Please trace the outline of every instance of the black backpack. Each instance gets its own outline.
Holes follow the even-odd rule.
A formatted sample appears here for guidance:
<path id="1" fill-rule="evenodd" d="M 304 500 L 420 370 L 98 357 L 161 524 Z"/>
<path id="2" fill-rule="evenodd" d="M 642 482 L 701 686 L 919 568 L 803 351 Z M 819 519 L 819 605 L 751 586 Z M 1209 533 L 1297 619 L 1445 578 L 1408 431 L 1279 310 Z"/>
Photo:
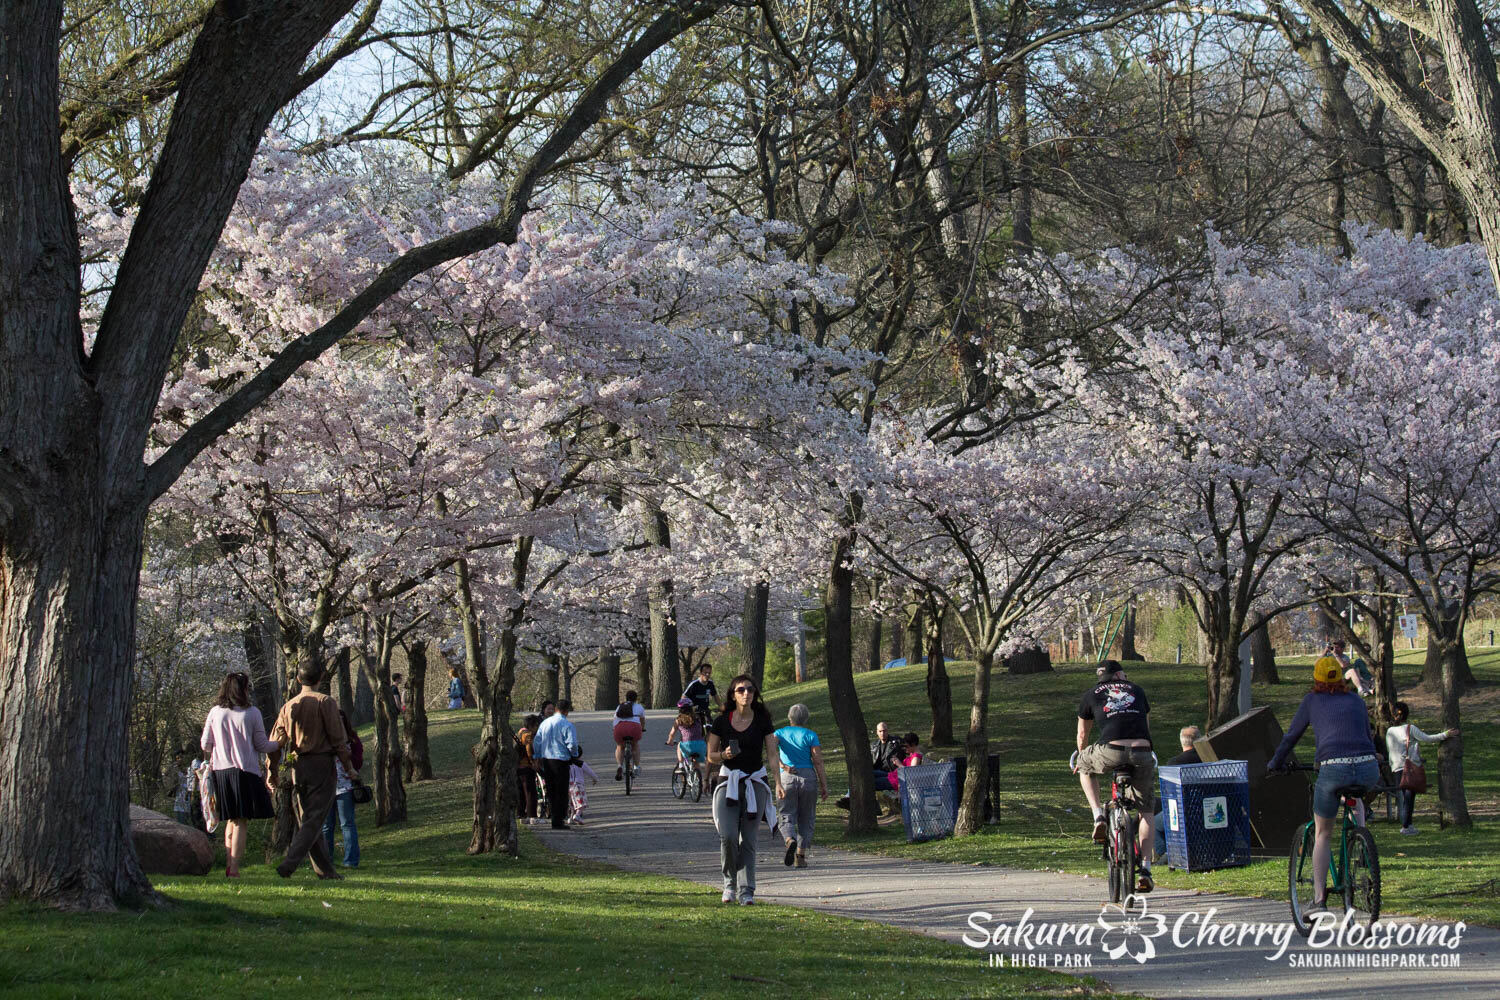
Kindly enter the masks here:
<path id="1" fill-rule="evenodd" d="M 615 718 L 623 720 L 633 720 L 635 717 L 634 707 L 635 703 L 629 702 L 625 702 L 620 704 L 617 708 Z"/>

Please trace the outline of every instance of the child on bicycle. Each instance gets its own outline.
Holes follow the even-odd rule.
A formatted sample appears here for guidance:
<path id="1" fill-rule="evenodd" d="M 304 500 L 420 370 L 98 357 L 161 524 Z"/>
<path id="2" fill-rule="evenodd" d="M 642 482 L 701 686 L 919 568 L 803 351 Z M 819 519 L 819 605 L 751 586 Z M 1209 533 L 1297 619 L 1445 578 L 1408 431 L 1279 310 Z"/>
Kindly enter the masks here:
<path id="1" fill-rule="evenodd" d="M 677 703 L 678 714 L 674 720 L 666 745 L 671 746 L 674 742 L 678 745 L 677 758 L 680 766 L 686 767 L 690 756 L 696 755 L 701 776 L 706 783 L 707 766 L 706 735 L 701 721 L 694 711 L 695 706 L 693 701 L 685 697 Z"/>

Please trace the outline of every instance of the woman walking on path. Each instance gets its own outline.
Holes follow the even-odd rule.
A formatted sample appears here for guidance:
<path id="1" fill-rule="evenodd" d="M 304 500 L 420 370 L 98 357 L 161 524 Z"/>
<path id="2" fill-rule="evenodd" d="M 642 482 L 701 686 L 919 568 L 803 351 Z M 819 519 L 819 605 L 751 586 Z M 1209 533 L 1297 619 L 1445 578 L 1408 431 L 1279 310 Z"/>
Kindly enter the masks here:
<path id="1" fill-rule="evenodd" d="M 778 799 L 781 803 L 780 829 L 783 833 L 786 849 L 784 864 L 803 868 L 807 866 L 806 856 L 813 837 L 816 803 L 819 798 L 827 800 L 827 786 L 818 734 L 805 726 L 810 716 L 806 704 L 792 705 L 788 712 L 789 725 L 774 731 L 779 750 L 780 773 Z"/>
<path id="2" fill-rule="evenodd" d="M 200 737 L 201 748 L 210 755 L 219 814 L 225 822 L 226 877 L 238 877 L 245 846 L 248 820 L 275 817 L 273 803 L 263 781 L 259 754 L 278 751 L 279 744 L 268 739 L 262 716 L 251 703 L 249 675 L 239 671 L 227 674 L 221 685 L 214 707 L 209 712 Z"/>
<path id="3" fill-rule="evenodd" d="M 708 738 L 708 763 L 722 765 L 718 775 L 723 779 L 713 793 L 713 818 L 720 838 L 723 885 L 722 902 L 746 905 L 753 904 L 756 881 L 756 842 L 762 815 L 775 813 L 771 790 L 765 764 L 779 753 L 772 719 L 751 676 L 742 673 L 731 681 L 726 708 L 712 724 Z"/>
<path id="4" fill-rule="evenodd" d="M 521 729 L 516 733 L 515 742 L 518 757 L 517 772 L 518 805 L 521 820 L 529 824 L 534 823 L 538 817 L 538 770 L 532 753 L 534 734 L 541 721 L 541 716 L 533 713 L 525 716 Z"/>
<path id="5" fill-rule="evenodd" d="M 1405 764 L 1409 762 L 1418 766 L 1422 765 L 1419 743 L 1442 742 L 1459 733 L 1459 729 L 1451 729 L 1435 735 L 1425 733 L 1418 727 L 1408 721 L 1409 709 L 1404 701 L 1396 701 L 1390 712 L 1392 725 L 1386 731 L 1386 745 L 1389 764 L 1393 775 L 1399 780 Z M 1399 792 L 1399 804 L 1398 813 L 1402 834 L 1413 835 L 1419 832 L 1413 821 L 1414 802 L 1417 792 L 1403 787 Z"/>

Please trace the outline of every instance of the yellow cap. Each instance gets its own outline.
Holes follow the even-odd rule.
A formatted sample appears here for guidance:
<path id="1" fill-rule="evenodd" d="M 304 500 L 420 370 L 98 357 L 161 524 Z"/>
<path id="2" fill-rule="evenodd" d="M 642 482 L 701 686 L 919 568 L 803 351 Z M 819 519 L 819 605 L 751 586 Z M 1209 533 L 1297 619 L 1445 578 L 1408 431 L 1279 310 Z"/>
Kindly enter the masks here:
<path id="1" fill-rule="evenodd" d="M 1341 665 L 1339 660 L 1330 656 L 1319 657 L 1314 666 L 1314 678 L 1315 682 L 1329 683 L 1338 681 L 1341 676 Z"/>

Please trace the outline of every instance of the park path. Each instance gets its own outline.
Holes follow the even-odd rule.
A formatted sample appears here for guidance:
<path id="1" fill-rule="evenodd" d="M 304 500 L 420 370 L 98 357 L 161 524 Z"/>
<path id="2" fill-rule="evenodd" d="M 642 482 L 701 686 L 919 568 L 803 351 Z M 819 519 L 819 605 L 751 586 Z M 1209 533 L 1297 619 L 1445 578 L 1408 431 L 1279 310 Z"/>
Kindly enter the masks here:
<path id="1" fill-rule="evenodd" d="M 1355 998 L 1377 989 L 1406 1000 L 1454 996 L 1500 997 L 1500 933 L 1487 928 L 1465 928 L 1458 948 L 1312 948 L 1297 935 L 1280 958 L 1269 933 L 1290 931 L 1285 902 L 1159 889 L 1148 898 L 1148 930 L 1163 916 L 1166 932 L 1151 939 L 1155 954 L 1142 963 L 1130 956 L 1143 954 L 1143 938 L 1129 938 L 1130 951 L 1113 960 L 1100 947 L 1123 939 L 1118 932 L 1105 942 L 1096 923 L 1106 891 L 1104 879 L 1065 874 L 924 862 L 817 847 L 804 871 L 783 867 L 780 841 L 762 826 L 757 902 L 808 908 L 875 921 L 955 942 L 980 937 L 970 921 L 977 920 L 989 932 L 1008 927 L 1013 936 L 1030 930 L 1032 942 L 1061 923 L 1094 927 L 1090 944 L 989 947 L 1008 961 L 1018 953 L 1060 969 L 1092 975 L 1118 990 L 1162 998 Z M 590 789 L 584 826 L 567 831 L 534 828 L 550 848 L 630 870 L 675 876 L 719 889 L 718 850 L 707 802 L 679 801 L 670 795 L 671 751 L 662 746 L 671 713 L 649 711 L 644 772 L 631 797 L 614 781 L 609 712 L 573 713 L 588 760 L 600 773 L 601 783 Z M 1199 940 L 1200 931 L 1235 932 L 1252 924 L 1271 928 L 1259 945 L 1246 935 L 1241 944 Z M 1090 963 L 1086 968 L 1066 969 L 1067 961 Z M 984 952 L 975 950 L 975 962 L 991 961 Z"/>

